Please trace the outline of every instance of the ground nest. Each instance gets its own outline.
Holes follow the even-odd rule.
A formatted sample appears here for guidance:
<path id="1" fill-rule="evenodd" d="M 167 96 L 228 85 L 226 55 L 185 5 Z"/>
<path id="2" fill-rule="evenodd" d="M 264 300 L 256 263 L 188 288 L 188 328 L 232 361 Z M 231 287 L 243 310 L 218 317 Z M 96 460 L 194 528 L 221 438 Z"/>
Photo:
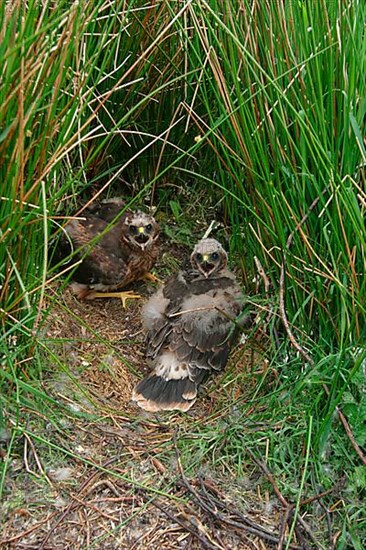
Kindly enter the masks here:
<path id="1" fill-rule="evenodd" d="M 203 460 L 195 470 L 185 472 L 181 455 L 180 435 L 207 421 L 209 417 L 215 421 L 222 418 L 216 403 L 240 396 L 241 388 L 220 383 L 220 375 L 206 384 L 195 405 L 188 414 L 167 413 L 151 415 L 142 411 L 130 401 L 133 386 L 147 370 L 144 357 L 140 313 L 143 301 L 154 289 L 154 285 L 142 283 L 136 288 L 143 295 L 143 300 L 130 300 L 125 311 L 118 299 L 78 301 L 67 288 L 58 298 L 45 325 L 44 336 L 55 364 L 49 365 L 43 381 L 44 389 L 62 407 L 63 413 L 53 421 L 51 412 L 39 413 L 24 410 L 29 428 L 14 444 L 8 469 L 1 512 L 2 522 L 1 548 L 62 550 L 69 549 L 197 549 L 201 548 L 220 549 L 273 548 L 281 539 L 279 510 L 271 500 L 268 491 L 260 490 L 260 480 L 243 477 L 237 478 L 229 467 L 215 469 Z M 229 367 L 232 374 L 239 370 L 266 367 L 264 356 L 243 342 L 233 351 Z"/>

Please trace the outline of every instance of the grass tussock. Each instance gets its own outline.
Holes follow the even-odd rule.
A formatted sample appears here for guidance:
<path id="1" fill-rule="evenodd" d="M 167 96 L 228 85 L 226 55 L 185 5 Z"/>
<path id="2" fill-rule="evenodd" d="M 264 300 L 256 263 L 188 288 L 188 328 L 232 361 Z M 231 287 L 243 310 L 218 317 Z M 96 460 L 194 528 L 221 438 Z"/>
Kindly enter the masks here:
<path id="1" fill-rule="evenodd" d="M 336 527 L 332 535 L 340 548 L 362 548 L 365 519 L 361 512 L 365 489 L 364 450 L 366 444 L 365 349 L 366 286 L 365 180 L 366 46 L 364 25 L 366 8 L 362 2 L 258 1 L 133 2 L 99 0 L 95 2 L 8 2 L 0 4 L 0 56 L 2 60 L 0 87 L 0 169 L 3 184 L 0 199 L 0 272 L 1 370 L 0 429 L 11 423 L 14 428 L 8 454 L 16 453 L 19 435 L 31 437 L 24 411 L 38 410 L 57 425 L 64 412 L 41 384 L 51 363 L 61 370 L 65 367 L 44 334 L 58 296 L 54 284 L 57 274 L 48 268 L 50 238 L 64 222 L 64 217 L 88 201 L 121 194 L 130 202 L 157 205 L 169 239 L 191 245 L 198 231 L 191 220 L 220 222 L 219 237 L 229 237 L 230 251 L 247 284 L 250 304 L 261 315 L 261 330 L 271 336 L 261 344 L 268 360 L 266 369 L 240 370 L 240 359 L 211 390 L 215 399 L 205 422 L 183 421 L 176 441 L 186 472 L 193 476 L 202 467 L 244 480 L 250 465 L 267 463 L 284 497 L 294 503 L 296 514 L 302 513 L 303 499 L 335 487 L 342 505 L 327 497 Z M 2 471 L 1 491 L 5 488 L 7 465 Z M 257 297 L 249 281 L 257 277 Z M 158 459 L 170 462 L 169 451 Z M 318 544 L 327 546 L 319 534 Z"/>

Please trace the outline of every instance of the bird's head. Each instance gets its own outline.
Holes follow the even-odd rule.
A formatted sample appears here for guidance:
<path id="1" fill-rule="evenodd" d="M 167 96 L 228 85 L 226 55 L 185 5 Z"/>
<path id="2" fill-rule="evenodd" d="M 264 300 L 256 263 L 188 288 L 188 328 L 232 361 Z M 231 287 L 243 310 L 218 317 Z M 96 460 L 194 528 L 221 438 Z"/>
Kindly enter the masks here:
<path id="1" fill-rule="evenodd" d="M 210 239 L 203 239 L 196 244 L 191 256 L 191 263 L 193 268 L 197 270 L 206 278 L 207 278 L 223 269 L 227 264 L 227 254 L 219 242 L 212 238 Z"/>
<path id="2" fill-rule="evenodd" d="M 158 238 L 159 232 L 159 228 L 157 223 L 153 217 L 142 212 L 136 212 L 136 213 L 126 218 L 124 222 L 124 226 L 122 234 L 122 237 L 127 243 L 135 248 L 138 247 L 144 250 L 150 246 Z"/>

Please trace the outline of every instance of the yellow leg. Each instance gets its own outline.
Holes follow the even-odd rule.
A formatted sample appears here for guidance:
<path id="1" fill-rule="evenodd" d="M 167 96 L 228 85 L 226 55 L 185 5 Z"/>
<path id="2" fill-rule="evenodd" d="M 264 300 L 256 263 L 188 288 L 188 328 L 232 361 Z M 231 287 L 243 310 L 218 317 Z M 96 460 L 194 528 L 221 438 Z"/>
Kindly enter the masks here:
<path id="1" fill-rule="evenodd" d="M 119 298 L 121 299 L 123 308 L 126 308 L 126 303 L 128 299 L 137 299 L 142 297 L 138 294 L 137 294 L 132 291 L 118 291 L 114 292 L 93 292 L 88 295 L 88 299 L 101 298 Z"/>
<path id="2" fill-rule="evenodd" d="M 141 280 L 146 280 L 154 282 L 161 284 L 163 281 L 156 276 L 152 273 L 146 273 L 142 278 L 141 276 Z"/>

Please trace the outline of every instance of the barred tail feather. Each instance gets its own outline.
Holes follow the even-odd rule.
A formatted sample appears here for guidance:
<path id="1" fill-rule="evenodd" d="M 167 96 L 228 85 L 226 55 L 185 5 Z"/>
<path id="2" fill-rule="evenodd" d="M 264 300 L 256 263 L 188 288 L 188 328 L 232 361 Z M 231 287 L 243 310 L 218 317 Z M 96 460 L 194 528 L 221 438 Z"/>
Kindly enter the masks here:
<path id="1" fill-rule="evenodd" d="M 163 410 L 168 411 L 177 410 L 184 411 L 188 411 L 195 401 L 197 394 L 197 384 L 188 378 L 166 380 L 165 378 L 156 374 L 151 374 L 142 380 L 136 387 L 133 392 L 132 399 L 143 409 L 149 412 L 155 412 Z"/>

